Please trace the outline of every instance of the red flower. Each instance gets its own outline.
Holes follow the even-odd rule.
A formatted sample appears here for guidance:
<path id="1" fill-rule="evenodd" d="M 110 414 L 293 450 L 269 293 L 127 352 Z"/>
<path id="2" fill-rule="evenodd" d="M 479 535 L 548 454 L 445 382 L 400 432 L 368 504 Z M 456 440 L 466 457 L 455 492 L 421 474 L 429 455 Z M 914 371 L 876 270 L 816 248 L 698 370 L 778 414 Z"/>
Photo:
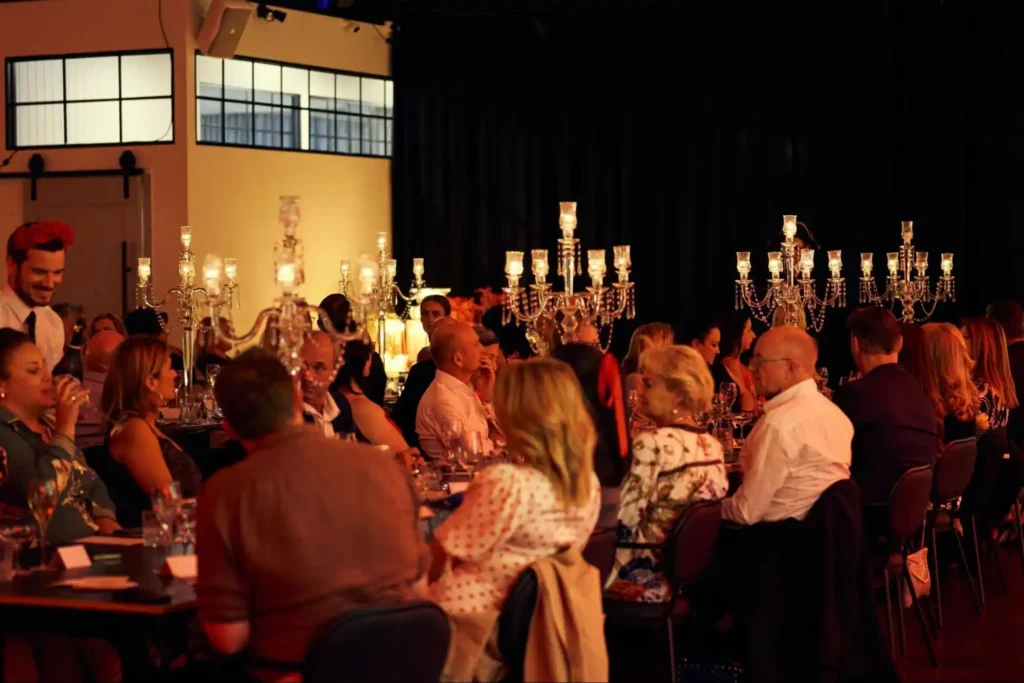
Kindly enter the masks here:
<path id="1" fill-rule="evenodd" d="M 60 240 L 66 248 L 73 246 L 75 239 L 75 234 L 72 227 L 60 221 L 41 221 L 25 224 L 16 229 L 14 235 L 14 245 L 16 249 L 27 250 L 54 240 Z"/>

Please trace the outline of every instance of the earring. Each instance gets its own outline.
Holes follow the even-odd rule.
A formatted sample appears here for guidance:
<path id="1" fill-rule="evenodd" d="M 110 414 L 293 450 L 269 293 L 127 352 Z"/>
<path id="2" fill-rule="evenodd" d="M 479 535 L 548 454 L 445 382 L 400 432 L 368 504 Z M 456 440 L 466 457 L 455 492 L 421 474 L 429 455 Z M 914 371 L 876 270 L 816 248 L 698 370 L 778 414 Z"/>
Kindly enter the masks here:
<path id="1" fill-rule="evenodd" d="M 0 400 L 2 400 L 6 398 L 6 394 L 5 391 L 1 390 L 0 391 Z"/>

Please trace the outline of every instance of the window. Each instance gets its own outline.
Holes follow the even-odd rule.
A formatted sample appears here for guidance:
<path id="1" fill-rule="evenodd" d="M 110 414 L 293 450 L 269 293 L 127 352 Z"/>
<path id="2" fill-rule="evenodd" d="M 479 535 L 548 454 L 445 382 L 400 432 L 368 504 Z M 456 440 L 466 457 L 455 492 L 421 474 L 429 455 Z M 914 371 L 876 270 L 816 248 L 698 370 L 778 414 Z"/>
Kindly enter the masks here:
<path id="1" fill-rule="evenodd" d="M 171 50 L 160 51 L 23 58 L 7 58 L 6 68 L 7 148 L 22 148 L 153 143 L 172 143 L 174 138 L 173 105 L 173 63 Z"/>
<path id="2" fill-rule="evenodd" d="M 392 148 L 393 84 L 389 79 L 241 58 L 227 60 L 196 55 L 197 142 L 201 143 L 369 156 L 390 157 Z"/>

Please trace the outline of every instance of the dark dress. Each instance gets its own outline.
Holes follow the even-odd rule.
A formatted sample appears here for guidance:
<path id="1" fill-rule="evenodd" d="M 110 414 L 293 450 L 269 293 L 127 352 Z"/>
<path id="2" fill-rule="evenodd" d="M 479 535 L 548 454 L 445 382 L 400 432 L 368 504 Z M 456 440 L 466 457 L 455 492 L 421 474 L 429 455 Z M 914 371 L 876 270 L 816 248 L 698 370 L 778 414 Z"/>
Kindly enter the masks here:
<path id="1" fill-rule="evenodd" d="M 414 364 L 410 370 L 402 393 L 394 407 L 393 414 L 393 419 L 400 429 L 407 444 L 411 447 L 419 447 L 418 434 L 416 430 L 416 420 L 418 407 L 423 396 L 436 377 L 437 368 L 434 360 L 431 359 Z"/>

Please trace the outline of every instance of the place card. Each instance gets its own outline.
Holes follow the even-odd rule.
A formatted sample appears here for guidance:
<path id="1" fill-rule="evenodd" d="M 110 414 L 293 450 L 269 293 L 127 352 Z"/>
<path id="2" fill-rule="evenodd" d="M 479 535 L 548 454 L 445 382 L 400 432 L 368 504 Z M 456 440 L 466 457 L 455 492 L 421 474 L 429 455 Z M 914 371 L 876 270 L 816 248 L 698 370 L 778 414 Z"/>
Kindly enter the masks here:
<path id="1" fill-rule="evenodd" d="M 73 545 L 57 548 L 57 559 L 60 565 L 65 569 L 71 569 L 86 568 L 91 566 L 91 560 L 83 545 Z"/>
<path id="2" fill-rule="evenodd" d="M 190 555 L 176 555 L 166 557 L 161 569 L 160 574 L 180 579 L 192 579 L 196 578 L 198 573 L 197 564 L 197 555 L 192 554 Z"/>
<path id="3" fill-rule="evenodd" d="M 425 520 L 433 518 L 435 515 L 434 511 L 430 508 L 425 506 L 421 506 L 419 510 L 419 520 Z"/>
<path id="4" fill-rule="evenodd" d="M 470 483 L 467 481 L 458 482 L 460 481 L 453 481 L 449 483 L 449 490 L 451 494 L 456 494 L 465 492 L 469 487 Z"/>

